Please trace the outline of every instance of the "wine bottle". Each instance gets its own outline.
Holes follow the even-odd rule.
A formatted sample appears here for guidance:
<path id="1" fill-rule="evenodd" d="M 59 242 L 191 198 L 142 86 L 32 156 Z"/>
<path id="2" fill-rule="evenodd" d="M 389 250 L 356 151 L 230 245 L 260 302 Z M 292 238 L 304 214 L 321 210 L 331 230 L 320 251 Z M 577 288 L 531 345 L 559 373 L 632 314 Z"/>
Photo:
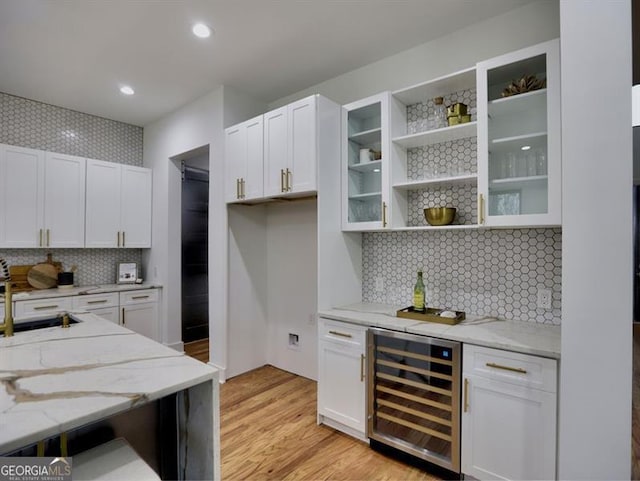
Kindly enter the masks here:
<path id="1" fill-rule="evenodd" d="M 416 283 L 414 287 L 413 296 L 413 310 L 417 312 L 425 312 L 425 288 L 423 280 L 423 274 L 422 270 L 418 270 L 417 275 L 417 279 Z"/>

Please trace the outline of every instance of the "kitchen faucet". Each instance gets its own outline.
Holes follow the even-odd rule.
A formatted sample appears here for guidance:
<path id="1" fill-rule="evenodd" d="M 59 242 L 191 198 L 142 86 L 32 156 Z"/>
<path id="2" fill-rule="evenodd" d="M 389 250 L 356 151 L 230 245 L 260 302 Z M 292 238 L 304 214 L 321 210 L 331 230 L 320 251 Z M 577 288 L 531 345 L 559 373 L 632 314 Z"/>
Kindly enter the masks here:
<path id="1" fill-rule="evenodd" d="M 0 324 L 0 332 L 4 332 L 4 337 L 9 337 L 13 336 L 14 332 L 14 322 L 12 314 L 12 299 L 11 282 L 6 280 L 5 285 L 5 295 L 4 304 L 5 310 L 4 323 Z"/>

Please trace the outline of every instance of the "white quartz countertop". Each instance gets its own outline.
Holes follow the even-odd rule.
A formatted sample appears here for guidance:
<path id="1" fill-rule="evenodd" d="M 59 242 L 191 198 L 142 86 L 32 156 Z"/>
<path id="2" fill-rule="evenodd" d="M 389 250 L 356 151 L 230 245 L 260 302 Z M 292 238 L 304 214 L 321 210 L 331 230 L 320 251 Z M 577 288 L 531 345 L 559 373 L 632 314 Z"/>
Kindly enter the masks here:
<path id="1" fill-rule="evenodd" d="M 143 283 L 145 284 L 114 284 L 90 286 L 63 288 L 56 288 L 36 290 L 25 292 L 14 293 L 13 298 L 15 301 L 20 300 L 33 300 L 82 295 L 99 294 L 113 292 L 121 292 L 135 290 L 141 290 L 157 288 L 163 287 L 158 284 Z M 0 303 L 4 303 L 4 296 L 0 293 Z"/>
<path id="2" fill-rule="evenodd" d="M 465 320 L 456 325 L 450 325 L 426 322 L 396 317 L 396 312 L 403 307 L 380 304 L 372 304 L 361 303 L 318 312 L 320 317 L 343 321 L 361 325 L 383 328 L 410 333 L 435 337 L 477 345 L 560 359 L 560 326 L 555 326 L 530 322 L 510 321 L 489 317 L 467 315 Z"/>
<path id="3" fill-rule="evenodd" d="M 91 314 L 71 315 L 80 322 L 65 329 L 57 327 L 17 333 L 11 338 L 0 337 L 0 455 L 44 439 L 146 403 L 210 380 L 218 378 L 217 370 L 209 366 L 143 336 Z"/>

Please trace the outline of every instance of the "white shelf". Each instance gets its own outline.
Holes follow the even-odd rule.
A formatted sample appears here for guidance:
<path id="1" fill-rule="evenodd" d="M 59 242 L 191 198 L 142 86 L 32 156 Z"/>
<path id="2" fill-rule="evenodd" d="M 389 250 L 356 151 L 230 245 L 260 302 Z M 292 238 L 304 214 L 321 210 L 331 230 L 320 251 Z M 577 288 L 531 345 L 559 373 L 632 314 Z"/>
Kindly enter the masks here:
<path id="1" fill-rule="evenodd" d="M 390 230 L 395 231 L 421 231 L 444 230 L 474 230 L 483 227 L 476 224 L 469 225 L 454 225 L 434 226 L 428 225 L 422 226 L 400 227 L 395 227 Z"/>
<path id="2" fill-rule="evenodd" d="M 367 193 L 351 195 L 347 198 L 350 200 L 355 200 L 364 201 L 372 199 L 381 196 L 381 192 L 374 192 L 370 193 Z"/>
<path id="3" fill-rule="evenodd" d="M 425 188 L 432 186 L 447 185 L 460 185 L 471 184 L 477 181 L 477 174 L 466 174 L 464 175 L 458 176 L 429 179 L 402 182 L 393 184 L 393 188 L 400 190 L 415 190 Z"/>
<path id="4" fill-rule="evenodd" d="M 372 129 L 356 133 L 349 136 L 349 140 L 362 145 L 368 145 L 381 142 L 381 128 Z"/>
<path id="5" fill-rule="evenodd" d="M 498 192 L 502 191 L 523 189 L 529 187 L 545 184 L 548 180 L 548 175 L 539 175 L 537 176 L 520 177 L 497 179 L 490 181 L 489 185 L 491 192 Z"/>
<path id="6" fill-rule="evenodd" d="M 517 136 L 500 138 L 492 140 L 490 150 L 491 153 L 504 152 L 519 151 L 523 145 L 528 145 L 532 148 L 542 148 L 546 147 L 546 143 L 547 131 L 542 132 L 537 132 L 529 134 Z"/>
<path id="7" fill-rule="evenodd" d="M 439 96 L 450 94 L 461 90 L 476 89 L 476 69 L 473 67 L 448 75 L 444 76 L 425 82 L 399 90 L 392 92 L 393 97 L 406 105 L 410 105 L 429 100 Z"/>
<path id="8" fill-rule="evenodd" d="M 392 142 L 404 148 L 413 148 L 421 146 L 429 145 L 466 138 L 477 136 L 477 121 L 467 123 L 428 131 L 394 138 Z"/>
<path id="9" fill-rule="evenodd" d="M 546 108 L 546 98 L 547 88 L 542 89 L 498 99 L 488 102 L 488 112 L 490 117 L 530 112 L 535 109 L 542 109 Z"/>
<path id="10" fill-rule="evenodd" d="M 359 164 L 353 164 L 348 166 L 349 170 L 352 170 L 360 172 L 371 172 L 375 169 L 381 169 L 382 164 L 382 160 L 374 160 L 374 161 L 358 163 Z"/>

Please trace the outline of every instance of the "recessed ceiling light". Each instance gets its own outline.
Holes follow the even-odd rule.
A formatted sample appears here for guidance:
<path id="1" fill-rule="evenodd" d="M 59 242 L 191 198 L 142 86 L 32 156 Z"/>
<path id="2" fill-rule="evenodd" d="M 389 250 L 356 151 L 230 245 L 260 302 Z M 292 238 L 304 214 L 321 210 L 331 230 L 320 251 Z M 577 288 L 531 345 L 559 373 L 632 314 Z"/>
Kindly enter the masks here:
<path id="1" fill-rule="evenodd" d="M 135 92 L 132 87 L 125 85 L 121 87 L 120 86 L 120 91 L 122 94 L 129 95 L 133 95 Z"/>
<path id="2" fill-rule="evenodd" d="M 526 151 L 531 149 L 531 146 L 529 145 L 525 145 L 521 147 L 521 150 Z"/>
<path id="3" fill-rule="evenodd" d="M 193 34 L 200 38 L 208 38 L 211 34 L 211 29 L 206 25 L 202 23 L 197 23 L 193 25 L 192 30 Z"/>
<path id="4" fill-rule="evenodd" d="M 372 172 L 376 173 L 380 172 L 380 169 L 378 168 L 376 168 L 372 170 L 374 171 Z"/>

